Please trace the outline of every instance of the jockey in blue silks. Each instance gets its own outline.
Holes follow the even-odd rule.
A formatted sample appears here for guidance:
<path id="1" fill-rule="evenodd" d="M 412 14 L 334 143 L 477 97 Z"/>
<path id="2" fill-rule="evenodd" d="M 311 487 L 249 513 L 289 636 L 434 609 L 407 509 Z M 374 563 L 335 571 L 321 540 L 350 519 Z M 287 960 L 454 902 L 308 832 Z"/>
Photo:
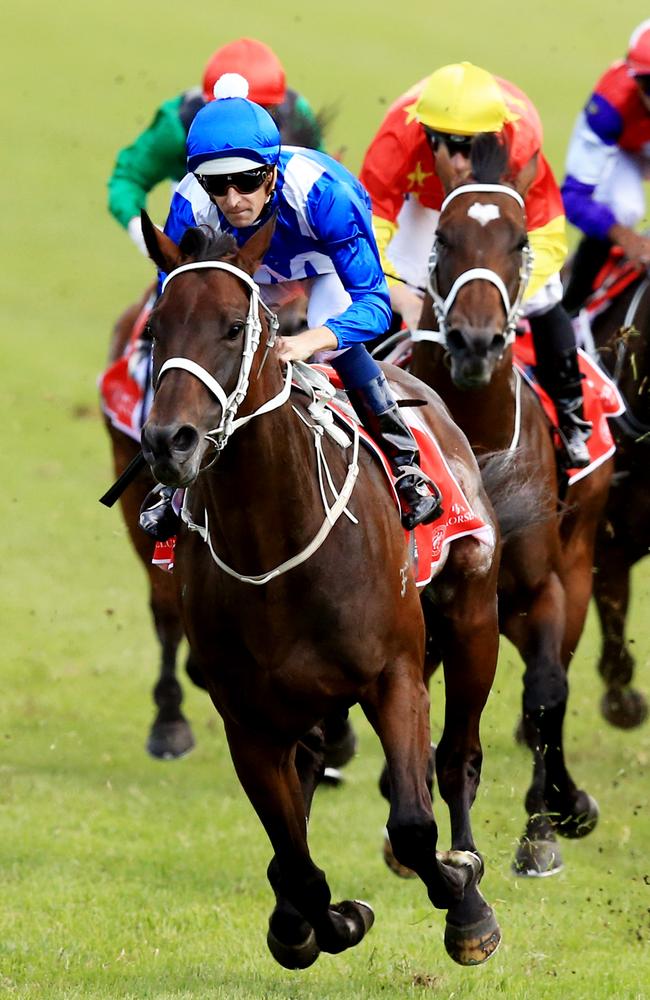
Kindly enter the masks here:
<path id="1" fill-rule="evenodd" d="M 441 512 L 438 490 L 420 470 L 417 443 L 403 419 L 385 377 L 362 343 L 386 332 L 391 320 L 390 300 L 372 230 L 370 202 L 364 187 L 347 169 L 324 153 L 300 147 L 281 148 L 278 127 L 265 109 L 237 94 L 247 93 L 247 82 L 237 74 L 227 74 L 215 85 L 215 98 L 196 115 L 187 137 L 188 174 L 179 185 L 172 201 L 164 232 L 178 244 L 188 227 L 206 225 L 217 233 L 230 233 L 241 246 L 274 214 L 277 220 L 270 246 L 255 276 L 265 302 L 274 309 L 291 298 L 298 284 L 308 297 L 307 330 L 294 336 L 278 338 L 277 349 L 282 361 L 306 360 L 322 352 L 336 370 L 363 425 L 385 453 L 394 471 L 403 524 L 407 529 L 434 520 Z M 163 520 L 163 504 L 149 510 L 145 501 L 140 524 L 155 534 L 157 520 Z"/>

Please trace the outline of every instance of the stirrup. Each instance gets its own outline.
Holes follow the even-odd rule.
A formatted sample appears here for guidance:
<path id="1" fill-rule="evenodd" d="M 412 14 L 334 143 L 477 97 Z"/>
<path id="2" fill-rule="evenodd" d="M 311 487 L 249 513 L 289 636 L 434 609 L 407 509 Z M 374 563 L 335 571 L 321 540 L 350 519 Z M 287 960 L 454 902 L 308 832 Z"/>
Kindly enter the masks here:
<path id="1" fill-rule="evenodd" d="M 158 484 L 146 497 L 141 508 L 139 518 L 139 524 L 142 529 L 158 541 L 163 542 L 177 534 L 179 525 L 179 518 L 172 506 L 172 501 L 176 488 Z"/>
<path id="2" fill-rule="evenodd" d="M 560 460 L 563 467 L 568 470 L 585 468 L 590 465 L 592 460 L 586 443 L 590 435 L 592 426 L 590 422 L 581 420 L 582 427 L 573 421 L 570 428 L 557 428 L 558 436 L 560 440 L 561 448 Z"/>
<path id="3" fill-rule="evenodd" d="M 406 530 L 411 531 L 420 524 L 428 524 L 439 518 L 443 513 L 441 492 L 436 484 L 416 465 L 400 466 L 400 474 L 395 481 L 395 486 L 400 504 L 400 509 L 402 525 Z"/>

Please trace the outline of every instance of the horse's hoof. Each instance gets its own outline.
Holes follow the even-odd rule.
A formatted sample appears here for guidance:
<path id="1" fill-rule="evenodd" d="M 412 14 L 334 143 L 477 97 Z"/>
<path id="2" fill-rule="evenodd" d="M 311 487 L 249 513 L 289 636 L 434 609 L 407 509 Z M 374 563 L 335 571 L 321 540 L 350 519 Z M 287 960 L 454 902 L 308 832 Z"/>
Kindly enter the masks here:
<path id="1" fill-rule="evenodd" d="M 326 785 L 333 787 L 337 787 L 345 783 L 345 779 L 339 768 L 329 767 L 330 766 L 324 768 L 320 783 Z"/>
<path id="2" fill-rule="evenodd" d="M 436 852 L 436 858 L 439 864 L 444 864 L 456 869 L 461 870 L 466 877 L 465 888 L 473 884 L 478 885 L 484 874 L 484 865 L 481 856 L 476 852 L 465 850 L 451 850 L 443 852 Z"/>
<path id="3" fill-rule="evenodd" d="M 389 836 L 387 831 L 384 833 L 383 854 L 384 860 L 389 869 L 396 875 L 401 878 L 408 879 L 412 879 L 417 878 L 417 874 L 409 868 L 403 865 L 398 861 L 393 852 Z"/>
<path id="4" fill-rule="evenodd" d="M 372 927 L 374 923 L 374 912 L 371 906 L 367 902 L 359 900 L 345 900 L 331 907 L 344 917 L 350 929 L 351 935 L 350 945 L 355 945 L 359 943 Z"/>
<path id="5" fill-rule="evenodd" d="M 545 839 L 536 840 L 523 836 L 511 868 L 514 874 L 521 877 L 538 878 L 551 876 L 556 874 L 563 868 L 563 864 L 560 851 L 555 840 Z"/>
<path id="6" fill-rule="evenodd" d="M 644 723 L 648 715 L 648 707 L 646 699 L 642 693 L 630 687 L 611 688 L 604 693 L 600 704 L 601 712 L 606 721 L 617 728 L 626 729 L 636 728 Z"/>
<path id="7" fill-rule="evenodd" d="M 280 942 L 269 927 L 267 935 L 267 945 L 275 960 L 283 967 L 290 970 L 297 970 L 306 969 L 314 963 L 319 956 L 320 952 L 313 929 L 311 929 L 303 942 L 295 945 L 287 945 Z"/>
<path id="8" fill-rule="evenodd" d="M 165 722 L 156 722 L 152 727 L 146 746 L 148 753 L 156 759 L 163 760 L 178 759 L 188 754 L 194 747 L 195 743 L 191 728 L 185 719 Z"/>
<path id="9" fill-rule="evenodd" d="M 464 926 L 458 926 L 446 920 L 444 941 L 445 947 L 450 957 L 457 963 L 463 966 L 475 966 L 485 963 L 496 952 L 501 940 L 501 933 L 494 912 L 490 909 L 488 914 L 476 923 Z"/>
<path id="10" fill-rule="evenodd" d="M 595 799 L 586 792 L 580 792 L 575 812 L 555 823 L 557 833 L 568 839 L 578 839 L 586 836 L 592 832 L 598 823 L 599 815 L 599 808 Z"/>

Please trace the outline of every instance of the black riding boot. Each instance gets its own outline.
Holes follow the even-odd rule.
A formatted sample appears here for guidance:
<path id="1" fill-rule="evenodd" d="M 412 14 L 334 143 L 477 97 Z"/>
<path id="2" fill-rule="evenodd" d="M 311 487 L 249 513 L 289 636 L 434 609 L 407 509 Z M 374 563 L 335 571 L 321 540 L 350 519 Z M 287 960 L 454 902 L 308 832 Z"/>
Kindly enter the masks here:
<path id="1" fill-rule="evenodd" d="M 172 499 L 176 489 L 159 484 L 146 497 L 140 510 L 139 521 L 140 527 L 158 541 L 163 542 L 175 535 L 178 531 L 180 520 L 172 505 Z"/>
<path id="2" fill-rule="evenodd" d="M 536 372 L 540 383 L 551 398 L 557 410 L 558 430 L 564 453 L 560 461 L 566 469 L 585 468 L 591 461 L 586 444 L 592 429 L 591 422 L 584 419 L 583 407 L 582 378 L 579 368 L 574 334 L 571 322 L 563 306 L 559 303 L 545 314 L 529 317 L 537 359 Z"/>
<path id="3" fill-rule="evenodd" d="M 563 298 L 563 304 L 569 315 L 574 316 L 578 313 L 593 290 L 594 281 L 607 259 L 612 245 L 610 241 L 585 236 L 580 242 L 574 255 L 570 277 Z"/>
<path id="4" fill-rule="evenodd" d="M 429 523 L 442 515 L 441 496 L 439 489 L 419 468 L 419 454 L 416 440 L 400 413 L 384 375 L 382 374 L 359 388 L 346 390 L 351 403 L 365 429 L 384 452 L 397 479 L 395 485 L 399 498 L 402 524 L 408 531 L 422 523 Z"/>

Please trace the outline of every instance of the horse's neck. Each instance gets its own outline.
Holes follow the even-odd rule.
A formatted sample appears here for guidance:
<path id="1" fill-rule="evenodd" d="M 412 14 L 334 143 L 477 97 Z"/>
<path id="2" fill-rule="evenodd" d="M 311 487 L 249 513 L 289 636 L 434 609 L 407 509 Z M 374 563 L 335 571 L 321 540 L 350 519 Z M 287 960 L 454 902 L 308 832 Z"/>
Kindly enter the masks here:
<path id="1" fill-rule="evenodd" d="M 442 346 L 425 342 L 414 343 L 411 372 L 438 392 L 449 409 L 454 420 L 464 432 L 473 448 L 489 450 L 509 447 L 512 440 L 516 409 L 516 383 L 512 365 L 511 350 L 508 350 L 494 370 L 489 384 L 483 388 L 462 389 L 453 384 Z"/>

